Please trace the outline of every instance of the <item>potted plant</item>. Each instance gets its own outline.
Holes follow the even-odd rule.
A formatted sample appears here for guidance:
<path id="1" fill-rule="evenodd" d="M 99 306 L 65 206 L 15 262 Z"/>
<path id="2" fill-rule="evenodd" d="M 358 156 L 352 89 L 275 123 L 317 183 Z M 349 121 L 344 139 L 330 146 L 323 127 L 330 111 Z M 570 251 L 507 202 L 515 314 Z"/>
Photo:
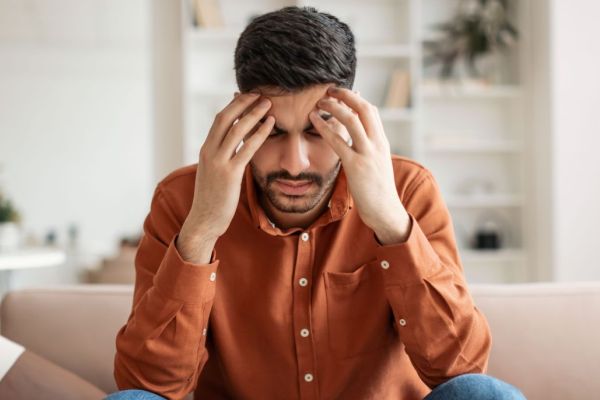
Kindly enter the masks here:
<path id="1" fill-rule="evenodd" d="M 7 250 L 13 250 L 19 246 L 20 242 L 20 232 L 19 228 L 20 216 L 17 210 L 13 206 L 10 200 L 6 198 L 0 192 L 0 251 Z"/>
<path id="2" fill-rule="evenodd" d="M 437 39 L 428 40 L 423 43 L 425 52 L 424 65 L 429 66 L 440 63 L 440 79 L 445 80 L 455 77 L 457 62 L 462 61 L 468 75 L 472 78 L 482 80 L 493 80 L 490 75 L 497 74 L 500 67 L 499 59 L 500 51 L 514 45 L 518 36 L 518 31 L 509 19 L 509 0 L 461 0 L 457 12 L 450 21 L 437 24 L 433 27 L 442 35 Z M 482 62 L 487 63 L 484 74 Z"/>

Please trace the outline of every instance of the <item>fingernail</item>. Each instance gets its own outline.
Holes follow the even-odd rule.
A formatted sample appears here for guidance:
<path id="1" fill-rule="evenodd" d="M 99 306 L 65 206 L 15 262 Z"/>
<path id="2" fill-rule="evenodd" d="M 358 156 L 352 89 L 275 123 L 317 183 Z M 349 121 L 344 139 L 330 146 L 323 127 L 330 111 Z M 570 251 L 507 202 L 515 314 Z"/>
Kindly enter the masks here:
<path id="1" fill-rule="evenodd" d="M 332 93 L 336 93 L 340 90 L 336 87 L 332 86 L 328 88 L 328 92 Z"/>

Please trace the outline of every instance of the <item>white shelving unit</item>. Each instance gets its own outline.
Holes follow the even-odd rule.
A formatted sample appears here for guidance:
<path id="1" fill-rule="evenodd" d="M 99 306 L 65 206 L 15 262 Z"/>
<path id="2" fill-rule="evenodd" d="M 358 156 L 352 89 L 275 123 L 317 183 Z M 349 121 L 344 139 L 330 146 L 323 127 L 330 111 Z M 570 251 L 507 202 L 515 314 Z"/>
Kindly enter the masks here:
<path id="1" fill-rule="evenodd" d="M 536 269 L 530 257 L 530 242 L 525 229 L 529 193 L 528 175 L 523 158 L 528 156 L 526 123 L 528 99 L 527 71 L 527 1 L 517 0 L 517 11 L 514 18 L 520 34 L 518 45 L 507 54 L 499 81 L 489 85 L 459 84 L 440 84 L 433 73 L 422 66 L 422 41 L 434 35 L 430 28 L 433 23 L 447 19 L 454 11 L 457 0 L 375 0 L 370 2 L 334 0 L 316 1 L 261 0 L 249 2 L 238 0 L 220 0 L 225 23 L 223 28 L 195 28 L 191 25 L 190 0 L 182 0 L 183 4 L 183 44 L 185 109 L 184 156 L 186 164 L 196 162 L 197 155 L 215 115 L 231 98 L 236 88 L 233 66 L 233 56 L 237 38 L 251 17 L 289 5 L 311 6 L 334 15 L 349 24 L 355 35 L 358 61 L 355 88 L 367 99 L 380 108 L 380 114 L 394 153 L 410 157 L 423 164 L 434 173 L 453 218 L 461 258 L 468 280 L 472 282 L 512 282 L 533 280 Z M 409 109 L 385 108 L 384 101 L 390 76 L 395 67 L 409 71 L 411 79 L 411 97 Z M 498 250 L 474 250 L 471 241 L 478 226 L 488 218 L 494 218 L 502 228 L 502 248 Z M 478 182 L 488 188 L 485 192 L 469 190 Z"/>

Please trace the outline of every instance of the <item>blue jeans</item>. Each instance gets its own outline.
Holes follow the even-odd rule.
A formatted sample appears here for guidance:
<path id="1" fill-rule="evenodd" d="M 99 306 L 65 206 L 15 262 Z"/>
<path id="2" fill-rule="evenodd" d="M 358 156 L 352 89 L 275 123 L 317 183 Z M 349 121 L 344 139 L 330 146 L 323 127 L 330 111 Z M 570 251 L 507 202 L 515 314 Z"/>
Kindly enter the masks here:
<path id="1" fill-rule="evenodd" d="M 164 400 L 165 398 L 163 397 L 148 391 L 136 389 L 131 389 L 115 392 L 107 396 L 104 400 Z"/>
<path id="2" fill-rule="evenodd" d="M 500 380 L 484 374 L 464 374 L 451 379 L 433 389 L 423 400 L 525 400 L 525 398 L 519 390 L 513 386 Z M 164 400 L 164 398 L 153 393 L 142 390 L 133 389 L 116 392 L 105 398 L 105 400 Z"/>
<path id="3" fill-rule="evenodd" d="M 424 400 L 464 400 L 468 399 L 487 400 L 525 400 L 524 395 L 515 387 L 505 382 L 493 377 L 482 374 L 464 374 L 455 377 L 434 388 L 432 392 L 427 395 Z"/>

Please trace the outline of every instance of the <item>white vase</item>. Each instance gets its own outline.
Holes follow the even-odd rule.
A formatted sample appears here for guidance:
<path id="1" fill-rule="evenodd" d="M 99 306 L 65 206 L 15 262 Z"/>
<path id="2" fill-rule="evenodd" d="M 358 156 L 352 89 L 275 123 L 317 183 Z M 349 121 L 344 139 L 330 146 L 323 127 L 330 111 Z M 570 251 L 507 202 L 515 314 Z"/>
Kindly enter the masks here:
<path id="1" fill-rule="evenodd" d="M 19 227 L 16 223 L 12 222 L 4 222 L 0 224 L 0 251 L 8 251 L 17 249 L 20 245 L 20 231 Z"/>

